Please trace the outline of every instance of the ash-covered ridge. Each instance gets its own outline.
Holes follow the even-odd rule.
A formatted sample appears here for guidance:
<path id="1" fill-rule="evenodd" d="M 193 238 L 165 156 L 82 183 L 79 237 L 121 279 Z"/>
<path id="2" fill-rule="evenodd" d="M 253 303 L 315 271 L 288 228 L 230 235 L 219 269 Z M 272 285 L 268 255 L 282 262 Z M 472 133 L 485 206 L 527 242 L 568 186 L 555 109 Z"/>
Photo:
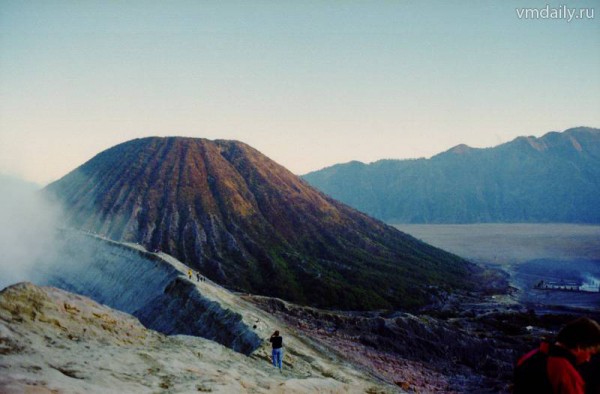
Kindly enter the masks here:
<path id="1" fill-rule="evenodd" d="M 220 298 L 213 295 L 215 285 L 205 282 L 198 282 L 195 276 L 190 280 L 187 276 L 188 269 L 185 265 L 168 255 L 151 253 L 136 245 L 128 245 L 73 231 L 62 231 L 56 253 L 57 261 L 47 260 L 47 265 L 41 265 L 37 273 L 38 282 L 92 298 L 96 301 L 137 317 L 143 325 L 167 335 L 190 335 L 203 337 L 217 342 L 241 353 L 249 354 L 261 345 L 262 340 L 252 328 L 252 322 L 223 302 Z"/>
<path id="2" fill-rule="evenodd" d="M 6 288 L 0 292 L 0 393 L 44 392 L 127 393 L 156 392 L 211 392 L 232 393 L 237 392 L 270 393 L 279 392 L 300 393 L 304 392 L 359 393 L 367 392 L 390 393 L 397 391 L 392 387 L 365 375 L 334 356 L 309 344 L 305 339 L 301 343 L 286 331 L 287 347 L 290 351 L 286 356 L 285 373 L 276 372 L 268 360 L 268 347 L 265 343 L 248 357 L 209 340 L 190 336 L 166 336 L 146 328 L 133 316 L 97 303 L 91 299 L 51 287 L 41 287 L 28 283 L 20 283 Z M 266 318 L 273 325 L 274 320 Z"/>

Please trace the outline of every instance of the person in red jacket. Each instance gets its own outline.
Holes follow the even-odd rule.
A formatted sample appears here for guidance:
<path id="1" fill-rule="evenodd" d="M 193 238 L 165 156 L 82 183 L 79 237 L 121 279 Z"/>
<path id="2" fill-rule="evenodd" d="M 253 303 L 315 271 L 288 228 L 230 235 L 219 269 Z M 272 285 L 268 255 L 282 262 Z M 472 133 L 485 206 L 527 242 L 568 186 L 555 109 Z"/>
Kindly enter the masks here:
<path id="1" fill-rule="evenodd" d="M 567 324 L 560 330 L 555 343 L 543 342 L 538 349 L 534 349 L 519 359 L 515 369 L 514 394 L 536 393 L 541 394 L 585 394 L 585 382 L 577 369 L 578 365 L 590 361 L 591 357 L 600 350 L 600 324 L 588 318 L 580 318 Z"/>

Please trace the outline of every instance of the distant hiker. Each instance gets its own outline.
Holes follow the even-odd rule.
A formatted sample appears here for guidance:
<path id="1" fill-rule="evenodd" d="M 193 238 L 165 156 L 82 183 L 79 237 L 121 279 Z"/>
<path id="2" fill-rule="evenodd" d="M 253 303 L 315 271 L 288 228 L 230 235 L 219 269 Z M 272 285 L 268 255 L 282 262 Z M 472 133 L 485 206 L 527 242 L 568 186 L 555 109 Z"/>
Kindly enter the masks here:
<path id="1" fill-rule="evenodd" d="M 188 277 L 191 281 L 192 277 L 192 271 L 190 268 L 188 271 Z"/>
<path id="2" fill-rule="evenodd" d="M 283 355 L 282 342 L 283 338 L 279 335 L 279 331 L 275 331 L 271 336 L 269 340 L 272 345 L 272 361 L 274 366 L 282 370 L 282 361 Z"/>
<path id="3" fill-rule="evenodd" d="M 515 370 L 514 381 L 514 394 L 534 393 L 545 394 L 585 394 L 585 383 L 583 378 L 576 368 L 582 364 L 590 361 L 591 357 L 600 350 L 600 324 L 588 318 L 580 318 L 565 325 L 560 331 L 554 343 L 543 342 L 538 349 L 533 350 L 519 359 Z"/>

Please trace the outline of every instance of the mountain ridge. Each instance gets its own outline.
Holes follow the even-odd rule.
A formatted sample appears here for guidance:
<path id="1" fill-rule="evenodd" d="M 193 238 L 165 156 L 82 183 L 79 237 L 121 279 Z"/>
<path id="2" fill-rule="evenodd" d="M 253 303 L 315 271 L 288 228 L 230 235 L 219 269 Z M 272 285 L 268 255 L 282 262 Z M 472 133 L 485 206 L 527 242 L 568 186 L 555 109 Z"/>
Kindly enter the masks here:
<path id="1" fill-rule="evenodd" d="M 388 159 L 360 165 L 355 162 L 340 164 L 304 175 L 304 179 L 327 194 L 359 210 L 388 223 L 461 223 L 496 222 L 555 222 L 600 223 L 600 185 L 597 181 L 600 177 L 600 129 L 578 127 L 561 132 L 549 132 L 540 137 L 518 137 L 509 142 L 490 148 L 472 148 L 462 144 L 427 159 L 393 160 Z"/>
<path id="2" fill-rule="evenodd" d="M 150 392 L 242 392 L 268 393 L 281 392 L 300 393 L 308 391 L 345 393 L 371 391 L 385 393 L 397 392 L 392 385 L 364 372 L 295 332 L 285 324 L 246 303 L 231 305 L 227 311 L 234 314 L 249 307 L 255 315 L 264 318 L 259 329 L 263 335 L 275 324 L 285 332 L 287 353 L 283 373 L 273 373 L 274 369 L 269 362 L 270 344 L 262 338 L 259 347 L 250 355 L 244 355 L 210 340 L 190 335 L 165 335 L 144 326 L 133 316 L 100 303 L 90 298 L 53 287 L 42 287 L 29 283 L 18 283 L 0 291 L 0 367 L 4 371 L 0 376 L 0 393 L 46 392 L 127 393 Z M 215 324 L 215 330 L 222 326 Z"/>

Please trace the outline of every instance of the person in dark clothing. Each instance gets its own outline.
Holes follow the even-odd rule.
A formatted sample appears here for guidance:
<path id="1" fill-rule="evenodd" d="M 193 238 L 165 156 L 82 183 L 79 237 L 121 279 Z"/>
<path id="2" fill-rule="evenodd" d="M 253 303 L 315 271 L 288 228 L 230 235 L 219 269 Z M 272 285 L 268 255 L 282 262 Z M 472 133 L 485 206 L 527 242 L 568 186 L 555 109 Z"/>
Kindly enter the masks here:
<path id="1" fill-rule="evenodd" d="M 567 324 L 560 331 L 554 343 L 543 342 L 538 349 L 534 349 L 520 358 L 516 364 L 514 379 L 514 394 L 536 393 L 541 394 L 585 394 L 585 382 L 577 369 L 578 365 L 588 362 L 594 354 L 600 350 L 600 324 L 588 318 L 580 318 Z"/>
<path id="2" fill-rule="evenodd" d="M 274 366 L 282 370 L 282 363 L 283 353 L 282 344 L 283 338 L 279 335 L 279 331 L 275 331 L 271 336 L 269 340 L 272 345 L 272 361 Z"/>

